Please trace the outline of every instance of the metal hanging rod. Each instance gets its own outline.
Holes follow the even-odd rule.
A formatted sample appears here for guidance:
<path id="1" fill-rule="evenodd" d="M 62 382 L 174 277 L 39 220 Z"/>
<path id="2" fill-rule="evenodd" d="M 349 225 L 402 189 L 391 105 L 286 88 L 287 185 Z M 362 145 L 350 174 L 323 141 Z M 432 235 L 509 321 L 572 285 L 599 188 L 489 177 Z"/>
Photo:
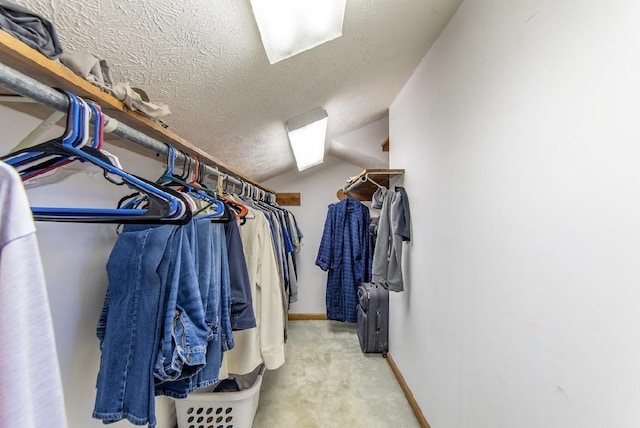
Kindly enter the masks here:
<path id="1" fill-rule="evenodd" d="M 391 176 L 396 176 L 404 174 L 404 169 L 365 169 L 357 176 L 349 180 L 343 188 L 342 191 L 346 194 L 353 191 L 368 182 L 377 187 L 378 188 L 385 188 L 388 184 Z M 367 186 L 367 192 L 373 189 L 372 186 Z"/>
<path id="2" fill-rule="evenodd" d="M 372 179 L 370 178 L 368 172 L 360 177 L 355 181 L 347 185 L 343 190 L 346 193 L 350 192 L 364 183 L 368 181 L 372 183 L 379 188 L 384 187 Z"/>
<path id="3" fill-rule="evenodd" d="M 346 193 L 358 187 L 362 184 L 367 181 L 367 179 L 366 175 L 364 175 L 360 177 L 355 181 L 349 184 L 342 189 Z"/>
<path id="4" fill-rule="evenodd" d="M 68 98 L 58 91 L 1 63 L 0 64 L 0 86 L 14 93 L 63 112 L 68 110 Z M 169 149 L 167 145 L 137 130 L 119 122 L 115 119 L 105 115 L 105 132 L 110 132 L 147 149 L 167 156 Z M 253 194 L 258 195 L 264 195 L 274 201 L 276 196 L 250 183 L 245 182 L 229 175 L 211 166 L 206 164 L 206 175 L 222 176 L 231 184 L 243 192 L 248 185 L 249 190 L 254 189 Z M 2 97 L 5 101 L 10 98 Z M 178 151 L 179 156 L 183 155 Z"/>

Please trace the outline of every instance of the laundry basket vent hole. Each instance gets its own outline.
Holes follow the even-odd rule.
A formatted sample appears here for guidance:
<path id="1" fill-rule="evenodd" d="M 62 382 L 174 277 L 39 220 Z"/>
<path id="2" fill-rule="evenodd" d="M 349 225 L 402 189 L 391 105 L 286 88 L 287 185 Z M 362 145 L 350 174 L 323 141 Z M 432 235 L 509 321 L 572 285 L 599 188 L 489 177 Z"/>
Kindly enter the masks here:
<path id="1" fill-rule="evenodd" d="M 175 400 L 177 428 L 250 428 L 258 406 L 260 389 L 264 367 L 263 365 L 255 374 L 256 377 L 253 386 L 236 394 L 236 392 L 211 392 L 207 390 L 192 393 L 183 400 Z"/>

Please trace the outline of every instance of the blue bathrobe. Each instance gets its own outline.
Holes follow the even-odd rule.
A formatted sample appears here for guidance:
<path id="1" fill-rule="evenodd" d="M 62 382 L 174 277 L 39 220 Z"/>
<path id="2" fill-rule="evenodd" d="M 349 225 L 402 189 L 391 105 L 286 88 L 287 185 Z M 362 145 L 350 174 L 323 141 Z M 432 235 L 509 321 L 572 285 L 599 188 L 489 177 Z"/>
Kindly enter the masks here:
<path id="1" fill-rule="evenodd" d="M 369 282 L 371 277 L 372 251 L 371 237 L 368 232 L 370 220 L 369 209 L 355 198 L 349 197 L 337 203 L 330 205 L 325 223 L 323 234 L 315 263 L 323 270 L 328 272 L 326 292 L 327 319 L 355 323 L 357 319 L 357 287 L 363 282 Z"/>

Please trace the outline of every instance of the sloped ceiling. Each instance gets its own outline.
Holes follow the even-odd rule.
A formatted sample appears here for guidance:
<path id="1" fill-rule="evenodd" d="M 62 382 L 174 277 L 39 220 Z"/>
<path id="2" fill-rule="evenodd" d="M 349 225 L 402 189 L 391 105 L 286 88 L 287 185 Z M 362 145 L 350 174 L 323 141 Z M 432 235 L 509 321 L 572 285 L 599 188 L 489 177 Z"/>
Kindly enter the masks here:
<path id="1" fill-rule="evenodd" d="M 462 0 L 347 0 L 342 37 L 273 65 L 268 62 L 248 0 L 17 0 L 53 21 L 65 50 L 85 50 L 107 60 L 116 81 L 128 81 L 147 92 L 151 100 L 168 104 L 173 114 L 163 119 L 176 133 L 252 178 L 261 181 L 296 167 L 284 125 L 286 120 L 319 106 L 325 107 L 329 115 L 328 141 L 385 117 L 390 104 L 453 14 Z"/>

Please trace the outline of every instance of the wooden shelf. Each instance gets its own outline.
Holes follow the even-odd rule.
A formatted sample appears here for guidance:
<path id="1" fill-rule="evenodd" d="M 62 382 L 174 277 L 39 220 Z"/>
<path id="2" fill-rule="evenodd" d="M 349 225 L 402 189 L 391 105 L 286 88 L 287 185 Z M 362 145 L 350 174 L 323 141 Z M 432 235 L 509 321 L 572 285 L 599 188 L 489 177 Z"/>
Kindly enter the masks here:
<path id="1" fill-rule="evenodd" d="M 404 169 L 366 169 L 356 176 L 351 178 L 342 190 L 344 193 L 364 201 L 370 201 L 373 194 L 378 188 L 377 184 L 384 187 L 389 187 L 389 181 L 392 176 L 403 175 L 405 171 Z"/>
<path id="2" fill-rule="evenodd" d="M 230 166 L 220 161 L 170 130 L 163 127 L 157 122 L 139 113 L 130 110 L 119 100 L 75 74 L 58 62 L 51 60 L 35 50 L 0 29 L 0 62 L 42 83 L 51 87 L 66 89 L 83 98 L 92 100 L 100 105 L 103 110 L 111 117 L 163 143 L 172 145 L 177 149 L 181 150 L 197 157 L 206 163 L 217 167 L 222 171 L 270 192 L 275 193 L 256 182 L 244 176 Z M 10 107 L 24 111 L 33 111 L 33 116 L 42 117 L 43 107 L 35 105 L 29 106 L 10 105 Z M 7 95 L 8 91 L 0 90 L 0 92 Z"/>

